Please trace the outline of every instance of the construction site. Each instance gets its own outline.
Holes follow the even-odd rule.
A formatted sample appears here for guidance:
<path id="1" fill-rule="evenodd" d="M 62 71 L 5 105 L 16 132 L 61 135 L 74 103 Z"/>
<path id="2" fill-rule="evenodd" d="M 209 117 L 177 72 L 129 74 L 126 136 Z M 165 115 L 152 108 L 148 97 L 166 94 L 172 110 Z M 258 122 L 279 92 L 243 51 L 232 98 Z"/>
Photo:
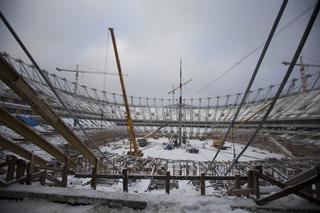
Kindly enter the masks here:
<path id="1" fill-rule="evenodd" d="M 296 49 L 286 61 L 279 61 L 282 72 L 272 84 L 253 86 L 262 63 L 268 56 L 269 47 L 279 29 L 279 23 L 289 1 L 283 0 L 274 19 L 249 75 L 243 85 L 244 90 L 232 95 L 220 91 L 218 96 L 189 98 L 182 92 L 197 79 L 184 80 L 184 58 L 177 62 L 179 68 L 172 73 L 180 78 L 172 88 L 167 90 L 167 98 L 130 96 L 130 88 L 126 84 L 132 74 L 122 65 L 121 49 L 116 27 L 107 29 L 111 52 L 116 66 L 116 72 L 91 71 L 77 64 L 74 69 L 58 65 L 55 70 L 49 70 L 41 66 L 41 57 L 34 58 L 23 37 L 19 35 L 1 11 L 1 26 L 7 30 L 28 59 L 21 59 L 10 52 L 4 51 L 0 53 L 0 201 L 3 212 L 196 212 L 320 212 L 320 63 L 309 61 L 302 53 L 308 37 L 319 17 L 320 0 L 313 4 L 299 40 L 291 45 Z M 81 76 L 90 74 L 101 76 L 110 75 L 118 85 L 120 92 L 101 90 L 80 82 Z M 291 77 L 296 71 L 298 78 Z"/>

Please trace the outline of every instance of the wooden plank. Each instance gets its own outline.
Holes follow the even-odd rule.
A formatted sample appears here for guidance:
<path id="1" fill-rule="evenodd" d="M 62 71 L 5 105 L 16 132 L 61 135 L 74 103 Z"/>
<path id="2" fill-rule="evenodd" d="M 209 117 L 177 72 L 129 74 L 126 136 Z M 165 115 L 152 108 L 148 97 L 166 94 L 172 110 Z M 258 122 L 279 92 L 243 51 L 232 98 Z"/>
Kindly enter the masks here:
<path id="1" fill-rule="evenodd" d="M 283 183 L 277 181 L 268 176 L 261 174 L 259 174 L 259 177 L 264 180 L 271 183 L 272 184 L 278 186 L 278 187 L 283 188 L 287 187 L 288 186 Z M 293 193 L 305 199 L 315 203 L 318 202 L 316 201 L 318 200 L 313 197 L 305 193 L 300 191 L 297 191 Z"/>
<path id="2" fill-rule="evenodd" d="M 317 167 L 314 167 L 310 169 L 302 172 L 296 175 L 288 180 L 284 182 L 284 184 L 289 185 L 294 185 L 302 181 L 311 176 L 315 175 L 317 170 Z"/>
<path id="3" fill-rule="evenodd" d="M 0 168 L 8 166 L 8 162 L 6 161 L 1 163 L 0 164 Z M 1 136 L 1 135 L 0 134 L 0 136 Z"/>
<path id="4" fill-rule="evenodd" d="M 320 176 L 317 175 L 307 179 L 297 184 L 292 186 L 288 186 L 284 188 L 284 189 L 280 191 L 270 195 L 262 199 L 256 201 L 258 202 L 255 202 L 259 205 L 263 205 L 274 200 L 281 198 L 297 191 L 307 186 L 317 182 L 320 181 Z M 316 200 L 316 202 L 319 206 L 320 204 L 320 200 Z"/>
<path id="5" fill-rule="evenodd" d="M 32 179 L 34 180 L 39 178 L 45 174 L 45 171 L 39 171 L 35 173 L 32 173 Z"/>
<path id="6" fill-rule="evenodd" d="M 295 157 L 292 153 L 291 151 L 290 151 L 284 146 L 274 138 L 271 136 L 266 136 L 269 138 L 269 142 L 273 143 L 276 147 L 282 151 L 285 155 L 291 158 L 295 158 Z"/>
<path id="7" fill-rule="evenodd" d="M 26 176 L 23 176 L 18 179 L 12 180 L 8 182 L 5 182 L 5 186 L 9 186 L 9 185 L 17 183 L 19 183 L 23 182 L 21 183 L 25 182 L 26 178 Z"/>
<path id="8" fill-rule="evenodd" d="M 26 182 L 27 176 L 23 176 L 17 179 L 6 182 L 2 181 L 1 183 L 3 184 L 1 185 L 8 186 L 12 184 L 19 183 L 23 182 L 22 183 Z M 43 173 L 43 171 L 39 171 L 39 172 L 33 174 L 33 179 L 41 177 L 41 176 Z"/>
<path id="9" fill-rule="evenodd" d="M 46 179 L 52 182 L 57 186 L 61 186 L 61 181 L 50 175 L 46 173 L 45 176 Z"/>
<path id="10" fill-rule="evenodd" d="M 49 166 L 39 166 L 35 165 L 34 168 L 34 169 L 41 170 L 47 170 L 51 172 L 61 173 L 59 172 L 61 172 L 61 168 L 56 168 Z M 69 172 L 70 174 L 70 171 Z"/>

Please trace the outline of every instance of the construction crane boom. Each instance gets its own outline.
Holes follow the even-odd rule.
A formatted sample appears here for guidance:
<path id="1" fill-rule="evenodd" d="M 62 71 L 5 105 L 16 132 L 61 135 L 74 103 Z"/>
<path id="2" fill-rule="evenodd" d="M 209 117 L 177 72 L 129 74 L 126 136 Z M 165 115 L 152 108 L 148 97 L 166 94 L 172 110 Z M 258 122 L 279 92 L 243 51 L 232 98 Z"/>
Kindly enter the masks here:
<path id="1" fill-rule="evenodd" d="M 174 88 L 170 91 L 167 93 L 169 94 L 173 93 L 173 95 L 175 91 L 181 87 L 179 86 L 181 85 L 178 86 Z M 182 84 L 181 86 L 183 86 L 187 84 L 193 80 L 194 79 L 189 79 L 189 80 L 183 83 Z"/>
<path id="2" fill-rule="evenodd" d="M 118 75 L 117 73 L 113 73 L 103 72 L 95 71 L 79 70 L 79 64 L 77 64 L 75 70 L 69 69 L 64 69 L 56 67 L 56 70 L 60 72 L 62 71 L 65 72 L 71 72 L 75 73 L 75 79 L 74 92 L 76 95 L 78 86 L 79 73 L 97 74 L 108 75 Z M 126 74 L 125 76 L 127 76 Z"/>
<path id="3" fill-rule="evenodd" d="M 304 92 L 307 90 L 307 81 L 305 73 L 305 68 L 312 67 L 320 67 L 320 65 L 316 64 L 305 64 L 303 61 L 302 56 L 300 56 L 300 63 L 295 63 L 295 66 L 300 66 L 300 79 L 302 88 Z M 284 61 L 283 60 L 282 64 L 287 66 L 290 65 L 290 62 Z"/>
<path id="4" fill-rule="evenodd" d="M 60 72 L 62 71 L 67 72 L 82 73 L 96 74 L 109 75 L 113 75 L 118 76 L 118 74 L 116 73 L 102 72 L 98 71 L 94 71 L 80 70 L 63 69 L 62 69 L 57 67 L 56 70 Z M 125 73 L 124 76 L 127 76 Z"/>
<path id="5" fill-rule="evenodd" d="M 160 130 L 165 127 L 170 123 L 168 122 L 163 125 L 157 128 L 157 129 L 150 133 L 141 138 L 141 139 L 145 139 L 151 137 L 152 136 Z"/>
<path id="6" fill-rule="evenodd" d="M 320 65 L 318 64 L 306 64 L 296 63 L 295 66 L 299 66 L 312 67 L 320 67 Z M 281 63 L 285 65 L 290 65 L 290 62 L 284 61 Z"/>
<path id="7" fill-rule="evenodd" d="M 123 95 L 127 117 L 127 121 L 129 136 L 130 147 L 130 151 L 127 153 L 130 155 L 139 156 L 143 156 L 143 154 L 139 149 L 136 139 L 136 137 L 132 119 L 131 116 L 126 91 L 121 68 L 120 59 L 118 53 L 116 42 L 114 33 L 113 28 L 109 28 L 111 35 L 114 51 L 116 59 L 117 66 L 119 74 L 120 82 Z M 132 150 L 133 148 L 133 152 Z"/>
<path id="8" fill-rule="evenodd" d="M 232 136 L 234 132 L 234 131 L 239 128 L 244 124 L 246 123 L 256 116 L 268 107 L 271 103 L 272 102 L 269 102 L 263 106 L 256 111 L 252 113 L 249 117 L 244 119 L 245 120 L 240 121 L 240 123 L 236 125 L 236 126 L 231 129 Z M 223 146 L 224 145 L 223 140 L 224 139 L 219 139 L 217 140 L 213 140 L 213 146 L 217 148 L 219 148 Z"/>

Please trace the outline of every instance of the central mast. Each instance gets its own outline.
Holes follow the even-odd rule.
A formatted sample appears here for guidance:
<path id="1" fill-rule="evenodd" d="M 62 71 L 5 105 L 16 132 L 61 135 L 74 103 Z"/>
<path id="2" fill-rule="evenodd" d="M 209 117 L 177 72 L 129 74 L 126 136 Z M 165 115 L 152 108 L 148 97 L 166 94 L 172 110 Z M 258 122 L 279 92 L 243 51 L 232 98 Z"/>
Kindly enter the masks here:
<path id="1" fill-rule="evenodd" d="M 178 106 L 179 114 L 178 119 L 179 119 L 178 136 L 178 147 L 180 147 L 182 142 L 182 126 L 181 128 L 182 124 L 182 60 L 180 57 L 180 83 L 179 85 L 180 89 L 179 102 Z"/>

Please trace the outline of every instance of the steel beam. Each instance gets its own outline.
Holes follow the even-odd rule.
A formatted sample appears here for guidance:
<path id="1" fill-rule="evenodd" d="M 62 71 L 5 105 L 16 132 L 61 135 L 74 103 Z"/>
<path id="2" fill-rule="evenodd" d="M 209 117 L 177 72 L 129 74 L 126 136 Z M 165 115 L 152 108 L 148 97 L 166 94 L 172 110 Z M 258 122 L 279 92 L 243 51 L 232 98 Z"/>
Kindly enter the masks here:
<path id="1" fill-rule="evenodd" d="M 320 0 L 318 0 L 318 1 L 313 11 L 311 16 L 305 29 L 302 37 L 297 48 L 289 66 L 289 67 L 276 93 L 271 102 L 269 108 L 268 106 L 267 110 L 259 124 L 250 138 L 248 142 L 245 146 L 237 156 L 229 168 L 226 173 L 230 172 L 231 168 L 236 164 L 241 156 L 253 142 L 260 129 L 261 129 L 268 117 L 277 101 L 281 94 L 293 70 L 294 66 L 298 59 L 313 26 L 318 14 L 320 10 Z"/>
<path id="2" fill-rule="evenodd" d="M 232 120 L 230 123 L 228 128 L 221 141 L 223 145 L 224 144 L 227 138 L 229 133 L 233 128 L 241 109 L 247 99 L 249 105 L 249 98 L 250 90 L 257 74 L 260 68 L 262 62 L 268 49 L 275 32 L 283 14 L 285 9 L 288 2 L 288 0 L 283 0 L 283 2 L 275 20 L 271 30 L 266 41 L 263 49 L 261 53 L 258 61 L 253 72 L 245 92 L 242 98 L 241 102 L 237 108 Z M 223 146 L 220 146 L 218 150 L 212 160 L 210 164 L 210 165 L 214 162 L 221 150 Z"/>
<path id="3" fill-rule="evenodd" d="M 19 146 L 9 139 L 6 138 L 0 135 L 0 146 L 28 160 L 30 160 L 33 153 Z M 38 156 L 33 154 L 34 156 L 34 162 L 39 165 L 42 166 L 46 166 L 48 162 L 42 158 Z"/>
<path id="4" fill-rule="evenodd" d="M 64 163 L 67 156 L 61 151 L 55 147 L 45 139 L 41 136 L 36 133 L 28 126 L 13 116 L 8 112 L 0 107 L 0 123 L 2 123 L 6 126 L 22 136 L 36 145 L 54 157 L 58 160 Z M 73 167 L 75 166 L 75 162 L 69 159 L 70 162 Z"/>
<path id="5" fill-rule="evenodd" d="M 31 86 L 26 82 L 22 76 L 18 74 L 14 67 L 7 62 L 3 56 L 0 57 L 0 79 L 10 88 L 25 102 L 31 105 L 34 110 L 42 116 L 42 118 L 48 122 L 58 132 L 73 146 L 81 152 L 93 165 L 96 161 L 96 157 L 90 149 L 84 144 L 80 140 L 69 127 L 65 124 L 61 118 L 57 116 L 55 112 L 51 109 L 47 103 L 41 99 Z"/>

